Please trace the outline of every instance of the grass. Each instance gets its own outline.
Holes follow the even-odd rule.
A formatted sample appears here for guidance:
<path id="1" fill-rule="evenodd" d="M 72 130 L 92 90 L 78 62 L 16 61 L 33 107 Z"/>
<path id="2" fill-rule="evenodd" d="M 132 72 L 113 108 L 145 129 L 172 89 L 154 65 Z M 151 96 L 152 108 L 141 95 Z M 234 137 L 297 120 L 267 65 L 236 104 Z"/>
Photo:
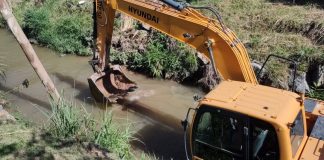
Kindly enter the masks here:
<path id="1" fill-rule="evenodd" d="M 83 6 L 77 6 L 78 2 L 77 0 L 49 0 L 42 2 L 36 2 L 33 0 L 28 0 L 17 3 L 14 3 L 13 8 L 14 14 L 24 31 L 27 35 L 27 37 L 36 40 L 40 44 L 55 50 L 62 53 L 65 53 L 81 55 L 88 55 L 92 54 L 90 48 L 92 41 L 92 19 L 91 17 L 92 3 L 87 3 Z M 4 25 L 3 20 L 0 19 L 0 27 Z"/>
<path id="2" fill-rule="evenodd" d="M 226 25 L 235 32 L 245 45 L 252 60 L 258 61 L 259 63 L 263 63 L 268 55 L 273 54 L 279 55 L 293 59 L 299 62 L 299 70 L 303 71 L 307 71 L 309 64 L 315 61 L 324 61 L 324 48 L 323 41 L 319 41 L 320 37 L 313 36 L 311 33 L 319 32 L 324 28 L 309 31 L 312 27 L 310 26 L 324 26 L 324 12 L 322 8 L 317 5 L 319 3 L 310 3 L 303 5 L 286 5 L 285 3 L 277 2 L 273 2 L 266 0 L 203 0 L 201 1 L 192 1 L 192 5 L 202 6 L 206 5 L 215 7 L 222 16 Z M 287 67 L 281 67 L 275 62 L 271 62 L 267 68 L 271 75 L 274 75 L 268 77 L 276 84 L 287 78 Z M 206 12 L 205 14 L 211 16 L 211 14 Z"/>
<path id="3" fill-rule="evenodd" d="M 287 5 L 288 0 L 196 0 L 187 0 L 194 5 L 201 6 L 207 5 L 217 8 L 227 26 L 234 31 L 245 45 L 252 60 L 262 63 L 269 54 L 275 54 L 290 58 L 300 62 L 300 71 L 307 71 L 309 63 L 318 62 L 324 62 L 324 43 L 322 30 L 324 25 L 324 13 L 322 5 L 319 1 L 309 1 L 301 5 Z M 87 55 L 91 54 L 90 50 L 91 42 L 91 4 L 81 7 L 76 6 L 77 0 L 70 0 L 66 1 L 60 0 L 49 0 L 39 4 L 35 4 L 33 0 L 24 1 L 13 6 L 15 14 L 19 21 L 30 38 L 34 38 L 41 44 L 47 46 L 60 52 L 70 53 L 80 55 Z M 158 77 L 172 79 L 176 80 L 180 82 L 196 73 L 200 68 L 197 57 L 193 54 L 188 53 L 195 53 L 185 45 L 169 38 L 155 31 L 146 46 L 146 53 L 140 53 L 136 51 L 128 52 L 122 52 L 112 49 L 112 53 L 111 60 L 116 63 L 126 64 L 132 69 L 143 72 L 153 77 Z M 276 83 L 287 75 L 287 70 L 276 67 L 268 67 L 269 72 L 273 75 L 277 75 L 282 77 L 270 76 L 271 80 Z M 119 18 L 116 22 L 116 26 L 121 25 L 121 21 Z M 210 13 L 206 12 L 205 14 L 212 17 Z M 270 66 L 275 64 L 270 62 Z M 120 32 L 118 36 L 123 35 Z"/>
<path id="4" fill-rule="evenodd" d="M 130 141 L 133 140 L 132 133 L 129 126 L 125 128 L 121 128 L 120 126 L 116 126 L 113 122 L 112 113 L 105 113 L 102 120 L 98 121 L 91 117 L 82 107 L 78 107 L 74 104 L 65 100 L 62 100 L 57 104 L 52 103 L 52 112 L 49 116 L 50 121 L 49 125 L 45 128 L 46 132 L 50 134 L 56 138 L 63 139 L 74 139 L 80 141 L 87 141 L 98 145 L 110 151 L 115 153 L 122 159 L 131 159 L 133 156 L 131 150 Z"/>
<path id="5" fill-rule="evenodd" d="M 237 33 L 240 38 L 245 44 L 248 49 L 252 59 L 263 60 L 264 55 L 267 55 L 271 53 L 280 54 L 286 56 L 304 55 L 305 48 L 313 51 L 306 56 L 309 57 L 315 57 L 320 55 L 324 52 L 324 47 L 321 45 L 317 45 L 297 31 L 295 33 L 294 28 L 302 27 L 307 24 L 314 22 L 318 24 L 323 24 L 324 22 L 323 10 L 319 9 L 315 6 L 311 5 L 303 6 L 288 6 L 280 4 L 272 4 L 265 0 L 220 0 L 216 1 L 208 0 L 196 2 L 193 4 L 199 6 L 208 4 L 217 8 L 221 14 L 224 20 L 226 25 Z M 281 31 L 279 25 L 283 28 Z M 287 30 L 291 27 L 291 31 Z"/>
<path id="6" fill-rule="evenodd" d="M 133 52 L 129 53 L 125 52 L 120 53 L 115 50 L 113 50 L 111 57 L 112 62 L 122 64 L 126 64 L 130 67 L 128 68 L 139 71 L 144 72 L 153 77 L 163 78 L 176 80 L 180 82 L 187 78 L 198 70 L 199 65 L 197 56 L 196 56 L 194 51 L 186 45 L 168 37 L 159 32 L 154 32 L 152 36 L 155 38 L 150 39 L 146 51 L 143 53 Z"/>
<path id="7" fill-rule="evenodd" d="M 314 88 L 312 88 L 312 90 L 307 96 L 317 99 L 319 99 L 324 100 L 324 89 Z"/>
<path id="8" fill-rule="evenodd" d="M 129 126 L 123 129 L 113 123 L 112 114 L 110 113 L 106 113 L 103 117 L 102 122 L 101 120 L 102 125 L 100 126 L 99 130 L 95 131 L 94 140 L 95 143 L 103 147 L 113 151 L 117 153 L 121 159 L 130 159 L 134 156 L 131 151 L 130 141 L 134 139 L 132 136 L 133 133 L 131 131 Z"/>
<path id="9" fill-rule="evenodd" d="M 51 104 L 52 108 L 52 112 L 50 116 L 49 117 L 50 121 L 48 129 L 48 132 L 52 134 L 54 136 L 60 138 L 65 138 L 78 137 L 83 131 L 81 130 L 83 126 L 86 126 L 86 122 L 88 121 L 88 116 L 84 115 L 80 110 L 74 107 L 72 103 L 66 101 L 66 100 L 62 100 L 57 103 L 59 104 Z"/>
<path id="10" fill-rule="evenodd" d="M 126 122 L 116 126 L 122 122 L 117 123 L 113 121 L 113 114 L 110 112 L 106 112 L 102 115 L 102 119 L 97 120 L 90 116 L 85 110 L 66 100 L 62 100 L 57 104 L 52 103 L 52 111 L 47 114 L 49 118 L 47 123 L 40 127 L 25 120 L 20 113 L 11 110 L 13 113 L 17 121 L 13 123 L 0 124 L 0 157 L 4 159 L 68 159 L 123 159 L 128 160 L 145 159 L 158 159 L 153 155 L 149 155 L 145 153 L 142 153 L 136 157 L 132 150 L 130 143 L 134 138 L 132 137 L 133 133 L 130 124 Z"/>

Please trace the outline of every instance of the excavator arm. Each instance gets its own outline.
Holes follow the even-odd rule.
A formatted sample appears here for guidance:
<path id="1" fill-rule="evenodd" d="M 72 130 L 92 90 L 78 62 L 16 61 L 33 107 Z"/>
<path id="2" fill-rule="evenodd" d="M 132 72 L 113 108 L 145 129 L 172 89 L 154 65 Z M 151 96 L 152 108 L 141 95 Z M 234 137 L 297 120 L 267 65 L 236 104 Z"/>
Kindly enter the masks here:
<path id="1" fill-rule="evenodd" d="M 146 0 L 95 0 L 95 22 L 97 54 L 96 55 L 98 72 L 103 71 L 109 68 L 109 50 L 111 43 L 115 15 L 116 11 L 121 12 L 142 22 L 148 24 L 154 28 L 176 39 L 189 45 L 209 58 L 213 66 L 224 80 L 230 80 L 241 81 L 256 84 L 258 83 L 255 75 L 250 63 L 249 57 L 243 44 L 231 30 L 225 27 L 216 11 L 206 7 L 195 7 L 198 9 L 208 9 L 214 12 L 218 18 L 215 20 L 207 17 L 198 12 L 194 7 L 184 6 L 171 0 L 163 0 L 164 4 L 160 1 Z"/>

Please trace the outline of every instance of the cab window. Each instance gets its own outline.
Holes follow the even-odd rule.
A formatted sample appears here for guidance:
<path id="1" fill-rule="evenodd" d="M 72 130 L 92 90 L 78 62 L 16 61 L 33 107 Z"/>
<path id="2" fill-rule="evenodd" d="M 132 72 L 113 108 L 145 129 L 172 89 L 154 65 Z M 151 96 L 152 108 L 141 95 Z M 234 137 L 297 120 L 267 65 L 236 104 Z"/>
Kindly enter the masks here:
<path id="1" fill-rule="evenodd" d="M 194 144 L 193 148 L 196 156 L 205 160 L 211 159 L 212 160 L 235 160 L 244 159 L 243 154 L 243 146 L 244 148 L 243 139 L 243 127 L 244 125 L 242 119 L 238 118 L 235 114 L 228 114 L 227 112 L 220 110 L 214 111 L 206 111 L 200 114 L 198 122 L 196 126 L 196 131 L 194 135 Z"/>
<path id="2" fill-rule="evenodd" d="M 236 113 L 204 106 L 206 107 L 202 108 L 197 113 L 193 128 L 193 135 L 192 139 L 193 151 L 193 155 L 202 159 L 207 160 L 245 160 L 249 159 L 254 160 L 275 160 L 279 159 L 279 147 L 276 133 L 273 127 L 265 122 Z"/>
<path id="3" fill-rule="evenodd" d="M 302 112 L 300 111 L 293 123 L 290 131 L 290 135 L 292 150 L 293 157 L 294 157 L 303 139 L 304 133 L 304 128 L 303 121 Z"/>
<path id="4" fill-rule="evenodd" d="M 257 160 L 277 160 L 280 158 L 279 155 L 279 146 L 278 142 L 277 135 L 273 126 L 267 123 L 266 122 L 251 118 L 250 121 L 250 128 L 252 128 L 250 136 L 250 148 L 251 148 L 250 152 L 251 154 L 250 159 Z"/>

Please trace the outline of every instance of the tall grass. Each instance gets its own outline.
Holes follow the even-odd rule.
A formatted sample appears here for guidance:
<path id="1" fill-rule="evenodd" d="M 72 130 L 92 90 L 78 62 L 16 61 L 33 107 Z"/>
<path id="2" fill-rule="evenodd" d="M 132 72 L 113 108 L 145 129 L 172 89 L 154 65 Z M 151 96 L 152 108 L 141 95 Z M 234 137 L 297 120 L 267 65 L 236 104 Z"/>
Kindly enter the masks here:
<path id="1" fill-rule="evenodd" d="M 122 159 L 132 159 L 133 155 L 131 151 L 131 147 L 130 143 L 133 139 L 131 130 L 129 124 L 125 123 L 127 127 L 117 126 L 116 123 L 113 123 L 113 116 L 111 112 L 107 112 L 103 114 L 103 118 L 99 121 L 92 117 L 82 107 L 78 107 L 74 104 L 66 100 L 62 99 L 57 103 L 51 103 L 52 107 L 52 112 L 49 116 L 50 124 L 44 129 L 53 136 L 59 139 L 75 139 L 79 141 L 86 141 L 94 143 L 115 153 Z"/>
<path id="2" fill-rule="evenodd" d="M 324 89 L 316 88 L 312 88 L 312 90 L 307 96 L 317 99 L 319 99 L 324 100 Z"/>
<path id="3" fill-rule="evenodd" d="M 112 114 L 111 112 L 107 113 L 107 111 L 104 115 L 100 125 L 99 130 L 95 131 L 95 136 L 94 134 L 95 139 L 94 142 L 99 145 L 113 151 L 119 155 L 122 159 L 130 159 L 134 156 L 131 152 L 131 148 L 130 141 L 134 139 L 132 136 L 132 133 L 130 129 L 130 126 L 126 126 L 126 128 L 122 128 L 113 123 Z"/>
<path id="4" fill-rule="evenodd" d="M 91 54 L 90 48 L 92 39 L 91 35 L 92 33 L 92 19 L 91 17 L 92 3 L 88 2 L 83 6 L 77 6 L 78 2 L 77 0 L 48 0 L 40 2 L 36 2 L 32 0 L 25 1 L 19 2 L 13 6 L 13 10 L 15 15 L 26 34 L 28 38 L 34 39 L 40 44 L 53 49 L 59 52 L 63 53 L 67 53 L 81 55 L 87 55 Z M 1 25 L 1 19 L 0 22 Z"/>
<path id="5" fill-rule="evenodd" d="M 6 66 L 7 66 L 4 62 L 3 56 L 2 58 L 0 55 L 0 79 L 1 77 L 3 81 L 4 80 L 6 76 L 5 72 L 6 70 Z"/>
<path id="6" fill-rule="evenodd" d="M 72 103 L 62 99 L 56 105 L 53 101 L 51 105 L 52 107 L 52 113 L 50 117 L 50 121 L 49 132 L 50 133 L 56 137 L 66 138 L 70 138 L 78 135 L 79 134 L 83 124 L 87 119 L 86 118 Z"/>

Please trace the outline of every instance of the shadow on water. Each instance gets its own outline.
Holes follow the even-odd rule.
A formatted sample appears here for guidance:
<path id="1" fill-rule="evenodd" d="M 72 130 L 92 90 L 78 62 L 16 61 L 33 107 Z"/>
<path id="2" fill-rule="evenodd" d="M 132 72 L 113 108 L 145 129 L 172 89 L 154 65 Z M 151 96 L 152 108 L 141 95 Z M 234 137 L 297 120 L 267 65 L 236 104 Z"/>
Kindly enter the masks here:
<path id="1" fill-rule="evenodd" d="M 130 101 L 126 99 L 119 100 L 118 103 L 123 106 L 123 110 L 128 110 L 128 109 L 140 114 L 143 118 L 153 122 L 145 126 L 137 132 L 134 136 L 138 138 L 141 142 L 137 141 L 132 142 L 133 146 L 150 154 L 153 154 L 159 158 L 168 159 L 172 158 L 175 159 L 185 159 L 184 145 L 183 136 L 183 131 L 180 122 L 181 120 L 170 115 L 162 112 L 157 111 L 153 108 L 138 101 Z M 88 97 L 92 97 L 87 83 L 81 82 L 76 80 L 71 76 L 62 74 L 57 72 L 52 74 L 62 82 L 67 84 L 80 92 L 74 97 L 84 102 L 94 104 L 84 99 Z M 13 92 L 12 94 L 36 104 L 40 106 L 44 106 L 50 110 L 50 105 L 46 102 L 39 100 L 28 95 L 16 92 Z M 0 89 L 8 91 L 12 89 L 4 86 L 0 84 Z"/>
<path id="2" fill-rule="evenodd" d="M 67 84 L 72 88 L 79 91 L 77 95 L 75 95 L 75 99 L 76 98 L 79 100 L 88 104 L 93 104 L 93 101 L 90 101 L 88 100 L 89 98 L 92 99 L 91 93 L 90 92 L 89 87 L 87 83 L 76 80 L 71 76 L 67 75 L 64 75 L 60 73 L 56 72 L 52 74 L 56 77 L 61 81 Z"/>
<path id="3" fill-rule="evenodd" d="M 39 106 L 44 107 L 44 108 L 49 110 L 51 109 L 51 105 L 46 101 L 47 102 L 38 99 L 26 94 L 22 93 L 18 91 L 15 91 L 14 88 L 11 88 L 7 87 L 0 83 L 0 90 L 1 90 L 5 92 L 10 92 L 10 94 L 14 95 L 20 98 L 30 102 Z"/>
<path id="4" fill-rule="evenodd" d="M 169 158 L 178 159 L 185 159 L 184 145 L 183 136 L 183 132 L 182 128 L 180 124 L 180 120 L 172 116 L 154 110 L 148 106 L 137 101 L 129 101 L 125 99 L 118 101 L 118 103 L 124 106 L 124 109 L 129 109 L 141 114 L 152 120 L 154 124 L 148 125 L 138 131 L 134 136 L 140 140 L 138 141 L 134 141 L 133 146 L 146 152 L 146 153 L 153 154 L 159 158 L 164 159 L 171 159 Z"/>

